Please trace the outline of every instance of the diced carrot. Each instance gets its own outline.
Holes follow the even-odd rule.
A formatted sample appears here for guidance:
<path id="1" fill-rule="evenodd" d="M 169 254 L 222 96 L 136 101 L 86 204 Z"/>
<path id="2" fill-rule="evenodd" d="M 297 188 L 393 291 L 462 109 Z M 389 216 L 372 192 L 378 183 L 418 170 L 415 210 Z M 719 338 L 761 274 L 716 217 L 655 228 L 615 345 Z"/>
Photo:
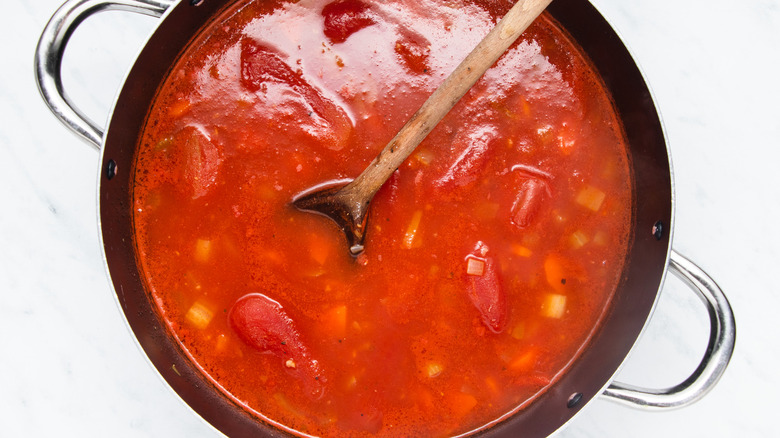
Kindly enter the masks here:
<path id="1" fill-rule="evenodd" d="M 459 418 L 464 416 L 470 412 L 477 404 L 477 399 L 473 395 L 457 391 L 450 394 L 448 398 L 453 414 Z"/>
<path id="2" fill-rule="evenodd" d="M 422 246 L 422 243 L 419 234 L 419 229 L 422 216 L 423 213 L 422 210 L 417 210 L 413 215 L 410 221 L 403 239 L 403 248 L 410 249 Z"/>
<path id="3" fill-rule="evenodd" d="M 211 309 L 207 306 L 199 301 L 196 301 L 190 308 L 185 316 L 186 319 L 197 328 L 202 330 L 208 326 L 214 315 Z"/>
<path id="4" fill-rule="evenodd" d="M 220 333 L 217 337 L 215 345 L 215 350 L 219 353 L 221 353 L 225 351 L 228 345 L 229 341 L 227 337 L 224 333 Z"/>
<path id="5" fill-rule="evenodd" d="M 514 254 L 518 256 L 526 258 L 531 256 L 532 255 L 532 251 L 528 248 L 524 246 L 516 244 L 513 244 L 511 247 Z"/>
<path id="6" fill-rule="evenodd" d="M 566 308 L 566 301 L 567 299 L 565 295 L 555 294 L 548 294 L 545 298 L 542 307 L 542 314 L 547 317 L 552 318 L 561 318 L 565 314 Z"/>
<path id="7" fill-rule="evenodd" d="M 340 305 L 332 308 L 326 312 L 323 317 L 323 321 L 326 327 L 326 331 L 330 337 L 331 336 L 338 338 L 344 338 L 346 331 L 347 313 L 347 309 L 346 305 Z"/>
<path id="8" fill-rule="evenodd" d="M 592 186 L 588 185 L 577 194 L 576 201 L 577 203 L 593 211 L 597 211 L 600 209 L 603 202 L 605 200 L 606 194 L 602 191 Z"/>
<path id="9" fill-rule="evenodd" d="M 309 247 L 309 254 L 318 264 L 323 265 L 326 261 L 329 255 L 330 251 L 330 242 L 319 234 L 315 233 L 310 236 Z"/>
<path id="10" fill-rule="evenodd" d="M 562 282 L 566 277 L 567 274 L 562 261 L 560 257 L 555 255 L 549 255 L 545 260 L 544 265 L 544 269 L 547 282 L 551 287 L 557 291 L 563 291 L 564 287 Z"/>
<path id="11" fill-rule="evenodd" d="M 525 351 L 521 354 L 511 360 L 508 366 L 511 370 L 516 372 L 525 371 L 531 370 L 537 362 L 538 352 L 536 349 L 531 349 Z"/>
<path id="12" fill-rule="evenodd" d="M 500 393 L 498 384 L 496 380 L 493 376 L 487 376 L 485 379 L 485 383 L 488 388 L 490 389 L 493 394 L 498 394 Z"/>

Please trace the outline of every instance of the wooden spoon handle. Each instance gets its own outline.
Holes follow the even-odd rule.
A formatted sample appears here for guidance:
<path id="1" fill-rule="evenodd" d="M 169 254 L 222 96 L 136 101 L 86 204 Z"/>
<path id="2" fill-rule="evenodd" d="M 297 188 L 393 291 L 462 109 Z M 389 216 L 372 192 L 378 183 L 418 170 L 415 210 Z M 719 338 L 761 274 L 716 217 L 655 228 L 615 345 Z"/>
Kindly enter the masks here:
<path id="1" fill-rule="evenodd" d="M 353 199 L 370 199 L 391 175 L 438 123 L 498 59 L 530 24 L 542 13 L 552 0 L 518 0 L 515 4 L 501 20 L 471 52 L 432 94 L 396 135 L 369 165 L 349 186 L 356 188 L 360 193 L 352 193 Z"/>

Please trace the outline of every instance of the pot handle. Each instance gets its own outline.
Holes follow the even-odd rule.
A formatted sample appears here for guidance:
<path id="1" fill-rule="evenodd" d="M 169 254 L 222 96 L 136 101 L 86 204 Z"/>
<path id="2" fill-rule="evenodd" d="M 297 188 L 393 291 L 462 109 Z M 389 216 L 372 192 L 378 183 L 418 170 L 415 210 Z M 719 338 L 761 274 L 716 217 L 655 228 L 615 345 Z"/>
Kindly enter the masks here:
<path id="1" fill-rule="evenodd" d="M 706 306 L 710 319 L 710 336 L 707 349 L 701 362 L 695 371 L 683 382 L 673 387 L 662 389 L 649 389 L 616 382 L 613 383 L 601 394 L 608 399 L 632 407 L 651 410 L 667 410 L 687 406 L 699 400 L 713 388 L 724 372 L 733 353 L 736 335 L 735 321 L 732 309 L 726 297 L 713 279 L 691 261 L 672 250 L 670 260 L 670 270 L 696 292 Z"/>
<path id="2" fill-rule="evenodd" d="M 35 53 L 35 76 L 41 96 L 54 115 L 68 128 L 99 150 L 103 139 L 103 129 L 90 119 L 77 107 L 73 104 L 63 88 L 61 76 L 62 57 L 66 46 L 74 30 L 88 17 L 98 12 L 110 10 L 120 10 L 134 12 L 159 18 L 168 8 L 174 4 L 176 0 L 68 0 L 54 13 L 41 34 Z"/>

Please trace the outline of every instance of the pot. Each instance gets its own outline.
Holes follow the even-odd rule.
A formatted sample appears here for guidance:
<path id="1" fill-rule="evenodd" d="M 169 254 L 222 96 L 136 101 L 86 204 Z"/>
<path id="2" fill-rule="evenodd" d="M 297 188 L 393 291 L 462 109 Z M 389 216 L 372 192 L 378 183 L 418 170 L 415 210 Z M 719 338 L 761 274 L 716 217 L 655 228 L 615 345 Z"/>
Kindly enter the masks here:
<path id="1" fill-rule="evenodd" d="M 674 198 L 671 166 L 663 128 L 651 94 L 637 66 L 613 29 L 590 3 L 584 0 L 555 0 L 547 10 L 566 29 L 590 57 L 614 99 L 614 103 L 622 119 L 631 150 L 634 193 L 633 234 L 623 274 L 607 315 L 587 348 L 563 376 L 524 409 L 481 432 L 486 436 L 546 436 L 561 428 L 597 395 L 638 408 L 667 409 L 682 407 L 697 401 L 713 388 L 727 367 L 735 345 L 735 320 L 727 299 L 715 282 L 696 265 L 672 249 Z M 138 136 L 155 93 L 186 44 L 227 6 L 230 0 L 69 0 L 56 12 L 44 30 L 36 52 L 36 77 L 42 97 L 57 118 L 100 152 L 99 193 L 100 227 L 105 260 L 116 294 L 117 302 L 138 342 L 152 364 L 180 398 L 217 429 L 229 436 L 287 436 L 283 432 L 265 423 L 228 399 L 188 360 L 165 327 L 148 296 L 136 263 L 131 211 L 132 199 L 132 166 Z M 85 18 L 104 10 L 123 10 L 159 17 L 159 24 L 138 56 L 118 94 L 106 130 L 90 120 L 66 97 L 60 75 L 61 59 L 70 36 Z M 680 384 L 662 389 L 641 388 L 612 381 L 645 327 L 657 302 L 667 271 L 682 278 L 701 299 L 711 320 L 711 331 L 706 351 L 698 368 Z"/>

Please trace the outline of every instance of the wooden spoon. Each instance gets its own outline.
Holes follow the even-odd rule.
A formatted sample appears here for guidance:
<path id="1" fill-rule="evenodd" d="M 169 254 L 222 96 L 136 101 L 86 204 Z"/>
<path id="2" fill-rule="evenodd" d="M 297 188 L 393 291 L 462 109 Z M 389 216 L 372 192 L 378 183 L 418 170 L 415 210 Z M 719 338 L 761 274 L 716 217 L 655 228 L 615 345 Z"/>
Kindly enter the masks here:
<path id="1" fill-rule="evenodd" d="M 315 212 L 330 218 L 338 224 L 346 234 L 351 254 L 355 256 L 362 252 L 370 201 L 374 195 L 392 174 L 439 122 L 479 79 L 498 59 L 530 24 L 542 13 L 552 0 L 519 0 L 500 21 L 444 81 L 359 176 L 345 185 L 344 181 L 316 186 L 296 196 L 291 203 L 300 210 Z"/>

